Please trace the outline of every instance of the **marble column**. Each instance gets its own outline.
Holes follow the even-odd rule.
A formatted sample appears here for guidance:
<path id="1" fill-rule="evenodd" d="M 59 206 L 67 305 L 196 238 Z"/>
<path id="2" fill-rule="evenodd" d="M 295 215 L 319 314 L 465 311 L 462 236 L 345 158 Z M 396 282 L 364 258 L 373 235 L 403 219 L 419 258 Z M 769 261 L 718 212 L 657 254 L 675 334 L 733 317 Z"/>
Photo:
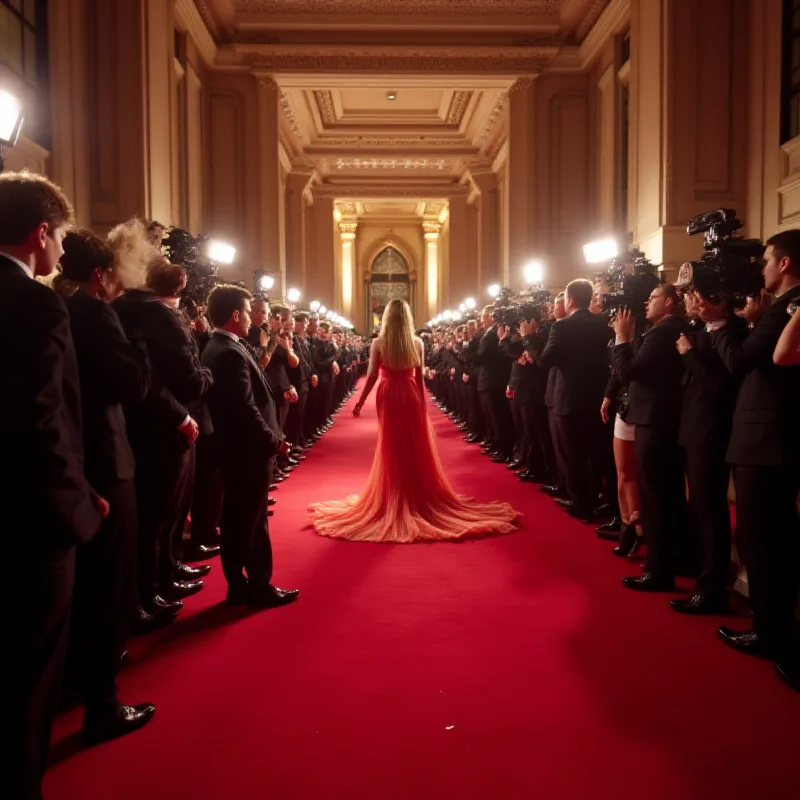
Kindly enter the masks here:
<path id="1" fill-rule="evenodd" d="M 351 221 L 338 223 L 341 253 L 340 259 L 341 279 L 341 307 L 338 312 L 351 322 L 354 315 L 355 277 L 355 245 L 357 226 L 357 222 Z"/>
<path id="2" fill-rule="evenodd" d="M 500 249 L 500 207 L 497 176 L 491 172 L 473 174 L 472 180 L 479 193 L 478 230 L 478 261 L 476 299 L 479 306 L 486 298 L 486 290 L 492 283 L 501 283 L 503 271 Z"/>
<path id="3" fill-rule="evenodd" d="M 474 221 L 474 209 L 468 205 L 466 196 L 452 197 L 449 203 L 449 303 L 456 308 L 466 297 L 475 297 L 478 286 L 478 231 Z"/>
<path id="4" fill-rule="evenodd" d="M 441 301 L 440 294 L 440 243 L 441 223 L 425 221 L 423 225 L 425 249 L 425 268 L 426 310 L 427 319 L 431 319 L 439 313 Z"/>
<path id="5" fill-rule="evenodd" d="M 330 309 L 334 307 L 336 294 L 336 271 L 337 249 L 341 247 L 334 217 L 334 198 L 313 196 L 314 202 L 307 210 L 308 223 L 306 227 L 307 239 L 307 261 L 306 268 L 308 297 L 309 301 L 317 300 Z"/>
<path id="6" fill-rule="evenodd" d="M 308 300 L 306 293 L 308 288 L 307 283 L 306 225 L 307 221 L 306 194 L 311 174 L 294 171 L 287 176 L 285 205 L 286 209 L 286 276 L 287 288 L 296 288 L 301 291 L 303 306 Z"/>

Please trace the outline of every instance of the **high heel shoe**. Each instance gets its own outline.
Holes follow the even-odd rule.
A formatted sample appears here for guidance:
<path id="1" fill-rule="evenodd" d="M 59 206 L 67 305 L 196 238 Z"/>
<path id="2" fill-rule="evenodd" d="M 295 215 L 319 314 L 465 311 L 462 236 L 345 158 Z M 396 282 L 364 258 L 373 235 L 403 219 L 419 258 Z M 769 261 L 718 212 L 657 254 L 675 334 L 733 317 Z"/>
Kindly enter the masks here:
<path id="1" fill-rule="evenodd" d="M 629 524 L 621 534 L 619 545 L 613 549 L 612 553 L 619 557 L 636 557 L 638 551 L 644 542 L 643 538 L 637 535 L 635 524 Z"/>

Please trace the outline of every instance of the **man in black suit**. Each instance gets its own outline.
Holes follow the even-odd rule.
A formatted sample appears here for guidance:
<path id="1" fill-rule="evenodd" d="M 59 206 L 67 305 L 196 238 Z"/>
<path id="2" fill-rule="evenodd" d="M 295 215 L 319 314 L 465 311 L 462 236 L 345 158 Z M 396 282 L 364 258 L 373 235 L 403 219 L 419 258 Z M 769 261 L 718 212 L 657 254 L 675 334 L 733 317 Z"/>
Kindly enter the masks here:
<path id="1" fill-rule="evenodd" d="M 289 450 L 289 445 L 282 437 L 277 418 L 274 399 L 261 369 L 240 340 L 246 337 L 250 328 L 251 294 L 237 286 L 220 286 L 211 291 L 208 301 L 208 316 L 215 330 L 203 354 L 203 364 L 213 373 L 214 385 L 208 398 L 214 428 L 213 445 L 223 477 L 224 497 L 220 521 L 222 566 L 228 585 L 228 604 L 266 608 L 284 605 L 296 599 L 299 590 L 285 591 L 272 586 L 272 552 L 268 529 L 267 492 L 271 479 L 274 457 Z"/>
<path id="2" fill-rule="evenodd" d="M 553 324 L 547 343 L 538 361 L 542 368 L 555 370 L 553 393 L 553 411 L 559 450 L 561 455 L 569 502 L 565 507 L 571 515 L 584 521 L 591 521 L 598 498 L 596 490 L 601 477 L 607 474 L 612 456 L 599 411 L 609 376 L 607 349 L 612 333 L 605 319 L 589 311 L 594 291 L 591 281 L 581 279 L 570 282 L 565 291 L 565 318 Z"/>
<path id="3" fill-rule="evenodd" d="M 333 395 L 335 384 L 334 364 L 336 360 L 337 348 L 332 340 L 331 325 L 327 322 L 321 322 L 319 326 L 319 337 L 316 342 L 313 353 L 315 370 L 319 377 L 318 398 L 315 411 L 316 415 L 313 426 L 314 435 L 320 431 L 333 410 Z"/>
<path id="4" fill-rule="evenodd" d="M 285 430 L 287 439 L 292 445 L 294 459 L 302 460 L 302 449 L 306 410 L 310 391 L 318 385 L 318 377 L 314 370 L 314 366 L 306 338 L 306 332 L 308 321 L 308 313 L 302 311 L 294 313 L 294 329 L 292 339 L 292 348 L 299 360 L 297 367 L 289 369 L 289 377 L 297 391 L 299 401 L 291 406 Z"/>
<path id="5" fill-rule="evenodd" d="M 61 263 L 62 275 L 80 286 L 66 301 L 80 374 L 85 474 L 93 488 L 109 501 L 110 512 L 91 541 L 78 547 L 74 604 L 70 638 L 70 663 L 85 706 L 84 735 L 89 744 L 129 733 L 149 722 L 156 708 L 150 703 L 128 706 L 119 704 L 115 681 L 126 637 L 134 612 L 137 521 L 134 457 L 128 441 L 122 403 L 141 403 L 149 388 L 149 373 L 145 352 L 128 341 L 113 309 L 103 300 L 113 280 L 114 255 L 105 242 L 90 231 L 77 228 L 66 235 Z"/>
<path id="6" fill-rule="evenodd" d="M 21 800 L 39 800 L 52 723 L 62 678 L 75 573 L 75 544 L 88 542 L 95 534 L 109 507 L 90 487 L 84 475 L 79 372 L 66 308 L 60 297 L 33 278 L 51 274 L 63 252 L 62 242 L 73 211 L 60 189 L 41 176 L 24 173 L 0 174 L 0 327 L 5 343 L 0 371 L 0 493 L 0 503 L 5 519 L 4 554 L 9 568 L 3 578 L 4 598 L 3 642 L 6 664 L 6 689 L 3 719 L 6 763 L 3 778 L 6 796 Z"/>
<path id="7" fill-rule="evenodd" d="M 718 631 L 724 642 L 738 651 L 771 657 L 780 662 L 780 676 L 796 688 L 800 688 L 800 654 L 791 652 L 795 628 L 795 613 L 800 585 L 800 520 L 796 502 L 800 487 L 800 416 L 798 412 L 800 393 L 800 366 L 778 367 L 773 362 L 774 349 L 789 319 L 788 306 L 800 302 L 800 229 L 778 233 L 767 241 L 763 269 L 765 288 L 777 298 L 756 323 L 747 339 L 740 343 L 726 324 L 713 334 L 714 345 L 731 374 L 742 379 L 734 413 L 732 433 L 727 455 L 733 469 L 736 498 L 736 524 L 737 542 L 747 570 L 749 595 L 753 613 L 753 629 L 741 633 L 722 626 Z"/>
<path id="8" fill-rule="evenodd" d="M 652 290 L 646 309 L 646 317 L 651 326 L 639 341 L 637 350 L 632 349 L 636 320 L 631 311 L 621 311 L 615 319 L 616 343 L 612 355 L 615 372 L 622 384 L 628 387 L 629 407 L 627 422 L 636 426 L 635 446 L 643 533 L 647 546 L 647 558 L 643 575 L 622 579 L 627 588 L 642 591 L 668 591 L 673 589 L 676 571 L 691 564 L 693 554 L 692 541 L 688 533 L 683 453 L 678 442 L 682 402 L 683 361 L 676 347 L 679 337 L 689 331 L 679 296 L 673 284 L 664 284 Z"/>

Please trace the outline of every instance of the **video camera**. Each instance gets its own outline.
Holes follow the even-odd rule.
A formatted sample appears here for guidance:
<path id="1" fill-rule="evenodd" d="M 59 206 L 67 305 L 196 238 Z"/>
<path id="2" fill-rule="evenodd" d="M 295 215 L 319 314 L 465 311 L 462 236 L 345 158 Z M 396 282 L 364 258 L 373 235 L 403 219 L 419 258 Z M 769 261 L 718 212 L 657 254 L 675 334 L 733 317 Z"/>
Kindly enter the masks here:
<path id="1" fill-rule="evenodd" d="M 634 248 L 624 258 L 616 258 L 606 272 L 598 278 L 609 288 L 601 294 L 601 311 L 613 320 L 620 310 L 629 310 L 635 315 L 643 315 L 651 293 L 662 281 L 657 269 L 645 256 L 643 252 Z M 632 265 L 630 272 L 626 266 L 626 262 Z"/>
<path id="2" fill-rule="evenodd" d="M 522 321 L 530 322 L 534 320 L 538 323 L 548 316 L 548 304 L 551 294 L 548 290 L 538 289 L 515 293 L 507 288 L 502 288 L 494 303 L 492 317 L 495 324 L 500 324 L 516 329 Z"/>
<path id="3" fill-rule="evenodd" d="M 712 303 L 718 303 L 725 298 L 731 308 L 744 308 L 747 297 L 759 295 L 764 286 L 762 270 L 765 246 L 759 239 L 747 239 L 733 234 L 744 226 L 733 209 L 720 209 L 697 216 L 687 225 L 687 233 L 691 236 L 705 232 L 704 245 L 706 252 L 698 261 L 692 262 L 692 272 L 691 287 Z"/>

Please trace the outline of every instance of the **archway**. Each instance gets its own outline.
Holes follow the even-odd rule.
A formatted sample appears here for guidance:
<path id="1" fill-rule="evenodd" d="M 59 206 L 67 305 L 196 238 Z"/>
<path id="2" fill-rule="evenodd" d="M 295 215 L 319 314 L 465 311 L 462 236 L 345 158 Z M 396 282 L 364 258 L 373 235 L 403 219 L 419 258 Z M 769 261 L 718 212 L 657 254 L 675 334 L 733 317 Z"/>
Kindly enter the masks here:
<path id="1" fill-rule="evenodd" d="M 409 303 L 413 310 L 415 285 L 414 276 L 406 256 L 392 243 L 384 243 L 373 258 L 369 266 L 366 316 L 373 330 L 379 326 L 385 306 L 393 299 L 402 299 Z"/>

